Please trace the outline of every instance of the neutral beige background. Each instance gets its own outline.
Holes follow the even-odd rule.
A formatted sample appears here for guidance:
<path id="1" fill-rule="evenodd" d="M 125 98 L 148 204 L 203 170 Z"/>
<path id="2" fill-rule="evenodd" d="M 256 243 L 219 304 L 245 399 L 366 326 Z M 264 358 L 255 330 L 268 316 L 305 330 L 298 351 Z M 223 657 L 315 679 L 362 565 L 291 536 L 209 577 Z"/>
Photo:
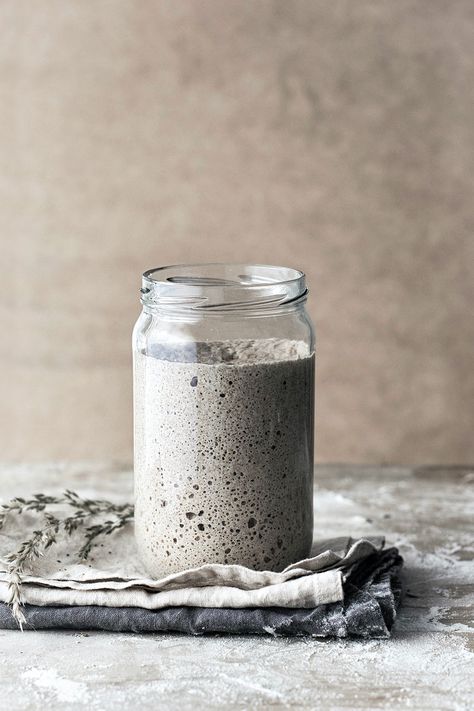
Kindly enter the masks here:
<path id="1" fill-rule="evenodd" d="M 287 264 L 305 268 L 312 289 L 310 306 L 319 334 L 317 446 L 318 460 L 425 462 L 460 462 L 474 459 L 472 428 L 474 411 L 473 338 L 473 173 L 474 3 L 470 0 L 171 0 L 3 0 L 0 4 L 1 316 L 1 458 L 10 459 L 129 457 L 131 450 L 130 330 L 138 311 L 139 274 L 147 267 L 182 261 L 246 260 Z"/>

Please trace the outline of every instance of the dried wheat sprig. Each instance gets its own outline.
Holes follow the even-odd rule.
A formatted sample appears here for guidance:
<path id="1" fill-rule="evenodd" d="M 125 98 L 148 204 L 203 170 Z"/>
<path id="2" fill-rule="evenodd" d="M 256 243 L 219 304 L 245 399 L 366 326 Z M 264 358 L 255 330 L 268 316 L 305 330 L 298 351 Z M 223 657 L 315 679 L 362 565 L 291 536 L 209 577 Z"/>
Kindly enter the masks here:
<path id="1" fill-rule="evenodd" d="M 130 504 L 117 504 L 101 499 L 93 500 L 80 497 L 76 492 L 67 489 L 62 496 L 49 496 L 42 494 L 36 494 L 28 500 L 18 496 L 0 508 L 0 529 L 4 524 L 7 515 L 13 513 L 20 514 L 24 511 L 43 512 L 48 505 L 66 504 L 75 509 L 74 515 L 61 519 L 49 512 L 44 513 L 44 527 L 33 531 L 31 537 L 23 542 L 16 551 L 8 555 L 6 559 L 9 578 L 9 602 L 13 614 L 22 630 L 25 618 L 21 608 L 23 604 L 22 587 L 22 580 L 26 567 L 35 559 L 41 557 L 50 546 L 57 542 L 57 535 L 62 528 L 67 535 L 70 535 L 91 518 L 102 514 L 112 514 L 117 518 L 89 526 L 85 530 L 85 542 L 79 550 L 79 556 L 83 559 L 87 559 L 98 538 L 103 535 L 109 535 L 125 526 L 134 516 L 134 507 Z"/>
<path id="2" fill-rule="evenodd" d="M 64 502 L 79 510 L 87 512 L 91 515 L 95 515 L 103 513 L 113 513 L 132 512 L 133 516 L 133 505 L 127 503 L 123 504 L 115 504 L 107 500 L 101 499 L 97 499 L 93 500 L 80 497 L 76 492 L 66 489 L 64 493 Z"/>
<path id="3" fill-rule="evenodd" d="M 96 515 L 104 513 L 109 513 L 122 512 L 131 510 L 133 516 L 133 506 L 129 504 L 115 504 L 109 501 L 101 499 L 93 500 L 80 497 L 76 492 L 66 489 L 61 496 L 55 496 L 40 494 L 33 495 L 29 500 L 21 497 L 16 497 L 6 504 L 0 505 L 0 529 L 4 526 L 7 514 L 14 513 L 20 514 L 25 511 L 42 512 L 49 505 L 57 505 L 66 504 L 88 515 Z"/>
<path id="4" fill-rule="evenodd" d="M 24 511 L 31 511 L 40 512 L 44 510 L 48 504 L 55 504 L 63 502 L 63 497 L 49 496 L 42 494 L 36 494 L 29 499 L 25 499 L 21 497 L 16 497 L 6 504 L 2 504 L 0 507 L 0 529 L 2 528 L 9 513 L 15 513 L 20 514 Z"/>
<path id="5" fill-rule="evenodd" d="M 22 584 L 22 577 L 25 567 L 28 563 L 44 554 L 44 550 L 48 548 L 55 542 L 60 526 L 60 522 L 57 518 L 47 512 L 45 515 L 45 524 L 44 528 L 33 531 L 31 538 L 23 541 L 17 550 L 6 557 L 6 561 L 8 565 L 9 582 L 8 585 L 9 594 L 8 603 L 12 609 L 12 613 L 22 629 L 26 620 L 21 609 L 23 602 L 22 592 L 21 588 Z"/>
<path id="6" fill-rule="evenodd" d="M 86 540 L 85 542 L 79 551 L 79 557 L 83 559 L 87 559 L 94 545 L 96 545 L 98 536 L 108 535 L 122 528 L 130 521 L 133 516 L 133 510 L 117 513 L 116 519 L 114 521 L 108 520 L 100 524 L 93 525 L 86 528 L 84 536 Z"/>

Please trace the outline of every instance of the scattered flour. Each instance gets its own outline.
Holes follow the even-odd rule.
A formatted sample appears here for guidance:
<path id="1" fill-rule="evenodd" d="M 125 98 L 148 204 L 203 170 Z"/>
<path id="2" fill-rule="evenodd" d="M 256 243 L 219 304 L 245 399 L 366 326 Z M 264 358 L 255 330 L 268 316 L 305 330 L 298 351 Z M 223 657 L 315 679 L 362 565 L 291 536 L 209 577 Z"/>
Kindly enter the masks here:
<path id="1" fill-rule="evenodd" d="M 73 681 L 60 676 L 55 669 L 32 668 L 22 673 L 22 679 L 30 682 L 39 689 L 54 696 L 55 700 L 66 703 L 83 703 L 87 701 L 89 696 L 87 685 L 81 682 Z"/>

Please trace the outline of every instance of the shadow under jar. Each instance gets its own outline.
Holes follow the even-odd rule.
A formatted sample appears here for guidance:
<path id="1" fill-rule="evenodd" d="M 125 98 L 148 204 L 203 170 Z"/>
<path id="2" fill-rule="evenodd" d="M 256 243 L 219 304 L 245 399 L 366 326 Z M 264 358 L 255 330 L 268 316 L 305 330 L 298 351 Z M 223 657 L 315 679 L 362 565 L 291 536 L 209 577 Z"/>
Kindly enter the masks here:
<path id="1" fill-rule="evenodd" d="M 271 266 L 239 264 L 176 265 L 146 271 L 141 289 L 143 310 L 134 328 L 135 491 L 135 531 L 139 553 L 149 573 L 155 577 L 208 563 L 240 564 L 258 570 L 278 570 L 309 555 L 312 539 L 314 368 L 314 332 L 305 308 L 307 292 L 304 273 L 293 269 Z"/>

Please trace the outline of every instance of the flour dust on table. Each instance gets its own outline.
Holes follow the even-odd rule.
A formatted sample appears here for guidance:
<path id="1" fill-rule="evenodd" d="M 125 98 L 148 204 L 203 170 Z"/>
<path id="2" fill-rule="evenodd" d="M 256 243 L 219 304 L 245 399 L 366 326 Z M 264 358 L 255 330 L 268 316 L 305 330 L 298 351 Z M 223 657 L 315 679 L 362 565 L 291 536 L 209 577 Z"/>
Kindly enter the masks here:
<path id="1" fill-rule="evenodd" d="M 198 343 L 188 350 L 186 345 L 159 344 L 151 354 L 135 353 L 135 424 L 136 538 L 144 563 L 151 574 L 158 575 L 208 563 L 239 564 L 258 570 L 280 570 L 310 554 L 313 521 L 312 504 L 313 437 L 312 404 L 314 358 L 305 342 L 274 339 L 263 340 Z"/>

